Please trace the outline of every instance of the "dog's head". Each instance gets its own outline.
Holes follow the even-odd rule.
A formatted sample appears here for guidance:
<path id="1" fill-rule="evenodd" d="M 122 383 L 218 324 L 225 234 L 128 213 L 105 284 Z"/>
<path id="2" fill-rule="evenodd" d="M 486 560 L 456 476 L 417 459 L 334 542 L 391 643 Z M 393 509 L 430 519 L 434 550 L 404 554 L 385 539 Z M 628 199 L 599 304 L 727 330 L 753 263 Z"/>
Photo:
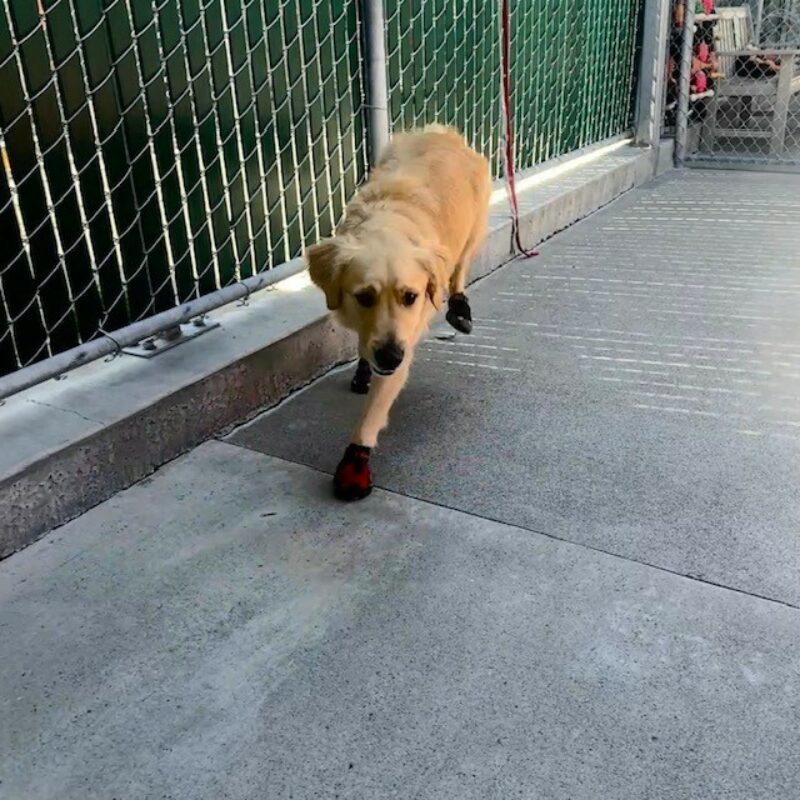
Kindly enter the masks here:
<path id="1" fill-rule="evenodd" d="M 358 333 L 360 354 L 378 374 L 391 374 L 400 366 L 408 349 L 414 344 L 422 329 L 424 311 L 427 303 L 432 303 L 437 310 L 441 307 L 448 273 L 448 256 L 442 248 L 425 246 L 404 236 L 387 232 L 364 243 L 352 235 L 344 235 L 325 240 L 307 249 L 306 254 L 311 280 L 325 292 L 328 308 L 337 312 L 343 323 Z"/>

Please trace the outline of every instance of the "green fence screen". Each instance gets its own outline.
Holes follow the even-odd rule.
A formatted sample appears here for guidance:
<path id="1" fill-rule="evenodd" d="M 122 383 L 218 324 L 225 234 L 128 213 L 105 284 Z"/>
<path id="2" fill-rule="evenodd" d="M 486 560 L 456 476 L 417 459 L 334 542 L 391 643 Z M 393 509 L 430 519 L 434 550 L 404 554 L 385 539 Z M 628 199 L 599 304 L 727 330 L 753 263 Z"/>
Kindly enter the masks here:
<path id="1" fill-rule="evenodd" d="M 366 171 L 365 78 L 360 3 L 351 0 L 0 0 L 0 375 L 290 259 L 307 243 L 329 233 Z M 512 3 L 512 54 L 519 167 L 526 167 L 625 130 L 630 122 L 638 0 L 521 0 Z M 498 167 L 499 111 L 498 0 L 386 0 L 386 30 L 391 122 L 396 129 L 434 120 L 457 125 Z"/>
<path id="2" fill-rule="evenodd" d="M 634 68 L 641 0 L 512 0 L 511 54 L 513 103 L 517 143 L 517 164 L 520 170 L 626 131 L 630 127 Z M 387 49 L 391 120 L 394 127 L 407 127 L 433 121 L 452 123 L 461 129 L 477 148 L 493 159 L 495 174 L 499 174 L 498 143 L 502 131 L 498 90 L 500 79 L 500 22 L 498 0 L 399 0 L 387 3 Z"/>

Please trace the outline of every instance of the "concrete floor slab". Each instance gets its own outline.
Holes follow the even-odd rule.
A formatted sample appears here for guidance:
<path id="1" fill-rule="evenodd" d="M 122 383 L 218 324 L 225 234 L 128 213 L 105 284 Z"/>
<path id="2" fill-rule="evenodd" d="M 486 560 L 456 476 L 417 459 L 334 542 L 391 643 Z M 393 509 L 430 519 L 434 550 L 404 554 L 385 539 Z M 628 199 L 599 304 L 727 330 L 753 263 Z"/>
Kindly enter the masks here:
<path id="1" fill-rule="evenodd" d="M 796 752 L 800 689 L 800 617 L 795 609 L 379 490 L 370 503 L 344 507 L 328 498 L 327 481 L 314 471 L 223 443 L 209 443 L 0 564 L 0 796 L 12 800 L 328 798 L 476 799 L 544 796 L 556 800 L 716 797 L 734 800 L 800 797 Z"/>
<path id="2" fill-rule="evenodd" d="M 791 604 L 800 605 L 800 277 L 800 176 L 692 171 L 674 173 L 637 190 L 543 246 L 539 258 L 510 265 L 478 284 L 472 291 L 477 333 L 454 341 L 437 339 L 449 329 L 437 328 L 423 347 L 374 459 L 377 483 L 394 491 L 475 513 Z M 360 400 L 347 394 L 348 374 L 334 374 L 232 435 L 232 442 L 332 472 L 357 416 Z"/>

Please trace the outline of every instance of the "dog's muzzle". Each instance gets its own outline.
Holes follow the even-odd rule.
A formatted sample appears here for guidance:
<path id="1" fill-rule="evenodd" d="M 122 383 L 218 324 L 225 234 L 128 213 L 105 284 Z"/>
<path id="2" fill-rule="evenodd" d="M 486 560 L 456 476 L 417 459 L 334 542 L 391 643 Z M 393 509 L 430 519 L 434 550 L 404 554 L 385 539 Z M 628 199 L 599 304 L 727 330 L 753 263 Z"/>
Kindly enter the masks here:
<path id="1" fill-rule="evenodd" d="M 402 362 L 405 355 L 404 349 L 393 339 L 382 344 L 373 351 L 372 365 L 376 373 L 383 376 L 388 376 L 395 372 Z"/>

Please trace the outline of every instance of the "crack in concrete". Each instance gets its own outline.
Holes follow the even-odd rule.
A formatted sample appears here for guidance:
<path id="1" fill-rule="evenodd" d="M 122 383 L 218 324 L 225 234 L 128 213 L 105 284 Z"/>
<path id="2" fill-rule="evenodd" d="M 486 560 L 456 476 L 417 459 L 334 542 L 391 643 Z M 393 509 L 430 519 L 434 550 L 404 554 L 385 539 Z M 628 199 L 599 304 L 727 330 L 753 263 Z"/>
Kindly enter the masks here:
<path id="1" fill-rule="evenodd" d="M 66 408 L 39 400 L 30 398 L 26 398 L 28 402 L 36 405 L 74 415 L 87 422 L 94 424 L 104 424 L 103 421 L 88 417 L 75 410 Z"/>

